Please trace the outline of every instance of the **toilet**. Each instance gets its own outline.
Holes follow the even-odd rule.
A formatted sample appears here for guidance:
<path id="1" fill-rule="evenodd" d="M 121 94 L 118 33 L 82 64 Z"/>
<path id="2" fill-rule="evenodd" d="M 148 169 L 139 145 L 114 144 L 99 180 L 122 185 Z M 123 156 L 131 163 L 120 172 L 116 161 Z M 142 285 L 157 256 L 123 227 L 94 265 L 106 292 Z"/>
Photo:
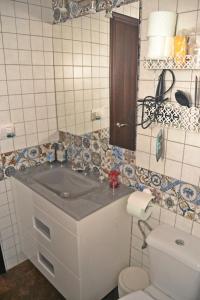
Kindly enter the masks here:
<path id="1" fill-rule="evenodd" d="M 161 225 L 151 232 L 147 238 L 147 240 L 150 262 L 150 285 L 143 290 L 133 292 L 119 299 L 122 300 L 200 300 L 200 239 L 197 238 L 178 229 L 176 229 L 167 225 Z"/>

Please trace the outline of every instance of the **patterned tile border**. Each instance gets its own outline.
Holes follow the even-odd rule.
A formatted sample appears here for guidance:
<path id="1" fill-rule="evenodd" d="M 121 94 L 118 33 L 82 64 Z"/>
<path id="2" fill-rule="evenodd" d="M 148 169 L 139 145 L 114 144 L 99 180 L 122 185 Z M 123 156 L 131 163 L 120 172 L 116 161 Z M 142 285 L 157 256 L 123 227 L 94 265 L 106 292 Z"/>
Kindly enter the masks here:
<path id="1" fill-rule="evenodd" d="M 91 169 L 92 170 L 100 173 L 107 177 L 110 170 L 115 169 L 119 170 L 121 174 L 120 179 L 122 183 L 134 189 L 142 190 L 146 187 L 150 189 L 155 197 L 155 204 L 187 218 L 194 220 L 200 223 L 200 188 L 173 178 L 136 166 L 135 161 L 135 155 L 133 151 L 120 148 L 109 144 L 109 132 L 107 128 L 91 133 L 82 136 L 82 144 L 80 140 L 78 144 L 72 141 L 78 139 L 73 136 L 69 137 L 70 134 L 61 133 L 60 137 L 69 150 L 68 157 L 70 161 L 82 160 L 83 165 Z"/>
<path id="2" fill-rule="evenodd" d="M 200 223 L 200 188 L 173 178 L 168 177 L 152 171 L 139 167 L 135 166 L 135 155 L 133 151 L 120 148 L 109 144 L 109 133 L 107 128 L 105 129 L 80 136 L 73 135 L 69 133 L 60 132 L 59 138 L 63 143 L 67 151 L 67 159 L 75 165 L 81 166 L 94 173 L 100 175 L 107 177 L 110 170 L 115 169 L 120 170 L 120 179 L 122 183 L 134 189 L 142 190 L 146 187 L 150 189 L 155 197 L 155 204 L 187 218 Z M 23 149 L 16 151 L 0 154 L 0 180 L 12 176 L 16 170 L 23 170 L 28 167 L 35 166 L 46 162 L 48 151 L 56 147 L 56 144 L 49 143 L 38 146 Z"/>
<path id="3" fill-rule="evenodd" d="M 47 156 L 48 150 L 52 149 L 55 145 L 50 143 L 46 144 L 45 144 L 38 146 L 36 146 L 19 150 L 11 152 L 0 154 L 0 180 L 2 180 L 5 178 L 10 177 L 17 171 L 15 170 L 20 170 L 22 171 L 29 167 L 36 166 L 40 164 L 45 163 L 47 160 Z"/>

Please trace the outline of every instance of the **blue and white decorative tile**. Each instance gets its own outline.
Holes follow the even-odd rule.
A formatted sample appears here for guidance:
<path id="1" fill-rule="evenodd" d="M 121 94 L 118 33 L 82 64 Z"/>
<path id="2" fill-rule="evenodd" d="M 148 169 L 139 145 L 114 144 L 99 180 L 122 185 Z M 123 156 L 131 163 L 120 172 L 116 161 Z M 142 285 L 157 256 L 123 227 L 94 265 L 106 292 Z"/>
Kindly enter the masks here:
<path id="1" fill-rule="evenodd" d="M 101 138 L 101 151 L 103 152 L 102 155 L 105 155 L 106 151 L 107 151 L 113 147 L 110 145 L 109 146 L 109 142 L 107 138 L 103 138 L 102 140 Z"/>
<path id="2" fill-rule="evenodd" d="M 152 187 L 156 187 L 154 188 L 160 189 L 160 188 L 162 184 L 163 176 L 160 174 L 153 172 L 150 171 L 149 174 L 150 179 L 149 181 L 149 185 Z"/>
<path id="3" fill-rule="evenodd" d="M 29 161 L 27 157 L 27 153 L 28 149 L 26 147 L 25 149 L 19 150 L 15 152 L 15 160 L 16 162 L 15 169 L 22 171 L 23 171 L 27 168 L 30 167 Z"/>
<path id="4" fill-rule="evenodd" d="M 40 164 L 40 151 L 38 146 L 34 146 L 36 147 L 31 147 L 27 149 L 26 156 L 26 158 L 29 164 L 29 166 L 36 166 Z"/>
<path id="5" fill-rule="evenodd" d="M 151 187 L 149 188 L 151 192 L 153 197 L 154 197 L 152 201 L 153 203 L 158 205 L 161 206 L 163 197 L 163 193 L 159 190 L 161 189 L 157 189 L 155 188 Z"/>
<path id="6" fill-rule="evenodd" d="M 100 135 L 102 140 L 103 139 L 105 138 L 109 139 L 109 128 L 105 128 L 101 129 Z"/>
<path id="7" fill-rule="evenodd" d="M 105 176 L 107 177 L 109 172 L 113 169 L 114 163 L 114 158 L 112 154 L 112 150 L 110 149 L 106 151 L 105 155 L 101 155 L 101 168 L 104 175 Z"/>
<path id="8" fill-rule="evenodd" d="M 150 172 L 147 170 L 143 168 L 139 167 L 136 166 L 135 171 L 136 179 L 138 183 L 143 184 L 147 186 L 150 186 Z"/>
<path id="9" fill-rule="evenodd" d="M 92 152 L 95 152 L 100 153 L 101 151 L 101 147 L 100 140 L 91 140 L 91 146 L 90 147 Z"/>
<path id="10" fill-rule="evenodd" d="M 16 170 L 16 152 L 14 151 L 12 152 L 10 152 L 2 154 L 2 163 L 4 172 L 4 176 L 6 177 L 10 177 L 15 174 Z"/>
<path id="11" fill-rule="evenodd" d="M 56 144 L 47 143 L 47 144 L 40 145 L 39 148 L 39 161 L 41 164 L 47 162 L 47 159 L 48 151 L 56 147 Z M 34 155 L 37 156 L 37 150 L 35 149 L 32 151 L 34 152 L 33 155 L 34 157 Z"/>
<path id="12" fill-rule="evenodd" d="M 84 149 L 82 152 L 82 158 L 84 162 L 85 163 L 90 164 L 91 162 L 92 156 L 91 155 L 91 151 L 88 149 Z"/>
<path id="13" fill-rule="evenodd" d="M 91 132 L 91 140 L 100 140 L 101 138 L 101 130 L 99 130 Z"/>
<path id="14" fill-rule="evenodd" d="M 193 220 L 195 217 L 195 212 L 196 206 L 191 202 L 184 200 L 179 200 L 177 208 L 177 214 L 178 214 L 187 218 L 191 220 Z"/>
<path id="15" fill-rule="evenodd" d="M 96 176 L 100 176 L 101 172 L 101 171 L 100 167 L 96 166 L 93 166 L 91 169 L 92 173 L 96 175 Z"/>
<path id="16" fill-rule="evenodd" d="M 180 186 L 180 199 L 183 200 L 190 202 L 198 206 L 200 205 L 200 189 L 197 187 L 190 184 L 189 184 L 182 182 Z"/>
<path id="17" fill-rule="evenodd" d="M 172 178 L 167 176 L 163 176 L 161 188 L 161 192 L 162 191 L 171 195 L 176 196 L 174 197 L 179 197 L 179 194 L 181 181 L 177 179 Z"/>
<path id="18" fill-rule="evenodd" d="M 91 162 L 92 162 L 94 166 L 100 167 L 101 165 L 101 154 L 96 152 L 92 152 L 91 155 Z"/>
<path id="19" fill-rule="evenodd" d="M 132 165 L 128 164 L 124 164 L 123 166 L 122 164 L 122 176 L 127 178 L 130 179 L 135 179 L 135 169 Z"/>
<path id="20" fill-rule="evenodd" d="M 85 147 L 85 149 L 89 149 L 90 147 L 90 138 L 88 136 L 84 136 L 82 139 L 83 150 Z"/>
<path id="21" fill-rule="evenodd" d="M 70 146 L 73 142 L 73 140 L 74 136 L 71 134 L 67 132 L 59 132 L 59 140 L 64 143 L 65 147 L 66 147 Z"/>
<path id="22" fill-rule="evenodd" d="M 178 198 L 174 196 L 170 195 L 166 193 L 163 193 L 163 197 L 162 201 L 161 206 L 164 208 L 174 212 L 175 213 L 177 212 Z"/>
<path id="23" fill-rule="evenodd" d="M 113 146 L 112 148 L 113 164 L 114 162 L 113 168 L 116 169 L 120 170 L 123 164 L 124 160 L 124 153 L 125 149 L 115 146 Z"/>
<path id="24" fill-rule="evenodd" d="M 74 136 L 73 143 L 74 141 L 74 146 L 79 149 L 82 148 L 82 137 L 80 136 Z"/>
<path id="25" fill-rule="evenodd" d="M 135 162 L 136 160 L 135 153 L 132 151 L 125 149 L 124 154 L 124 159 L 125 163 L 127 163 L 133 165 L 135 168 Z"/>

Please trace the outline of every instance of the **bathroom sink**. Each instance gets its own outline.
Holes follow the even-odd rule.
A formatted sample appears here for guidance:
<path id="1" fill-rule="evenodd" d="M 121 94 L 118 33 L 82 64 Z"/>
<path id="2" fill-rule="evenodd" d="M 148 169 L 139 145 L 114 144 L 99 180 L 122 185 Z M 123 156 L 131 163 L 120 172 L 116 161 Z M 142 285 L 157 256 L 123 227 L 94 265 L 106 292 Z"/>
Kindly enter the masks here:
<path id="1" fill-rule="evenodd" d="M 64 168 L 58 167 L 60 168 L 53 168 L 36 175 L 33 177 L 34 181 L 60 196 L 60 197 L 65 198 L 70 200 L 78 197 L 88 193 L 99 186 L 98 182 L 95 181 L 90 178 L 63 167 Z"/>

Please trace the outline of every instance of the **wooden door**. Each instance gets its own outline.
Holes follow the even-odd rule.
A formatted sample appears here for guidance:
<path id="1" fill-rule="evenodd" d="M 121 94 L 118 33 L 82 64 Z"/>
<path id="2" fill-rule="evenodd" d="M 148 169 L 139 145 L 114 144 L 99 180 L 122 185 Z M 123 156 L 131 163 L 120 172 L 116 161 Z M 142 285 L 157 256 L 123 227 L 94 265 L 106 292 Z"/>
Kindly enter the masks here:
<path id="1" fill-rule="evenodd" d="M 110 143 L 128 149 L 135 150 L 136 138 L 136 107 L 137 85 L 137 76 L 138 54 L 138 41 L 139 23 L 138 19 L 133 18 L 119 14 L 113 12 L 113 17 L 110 21 Z"/>

